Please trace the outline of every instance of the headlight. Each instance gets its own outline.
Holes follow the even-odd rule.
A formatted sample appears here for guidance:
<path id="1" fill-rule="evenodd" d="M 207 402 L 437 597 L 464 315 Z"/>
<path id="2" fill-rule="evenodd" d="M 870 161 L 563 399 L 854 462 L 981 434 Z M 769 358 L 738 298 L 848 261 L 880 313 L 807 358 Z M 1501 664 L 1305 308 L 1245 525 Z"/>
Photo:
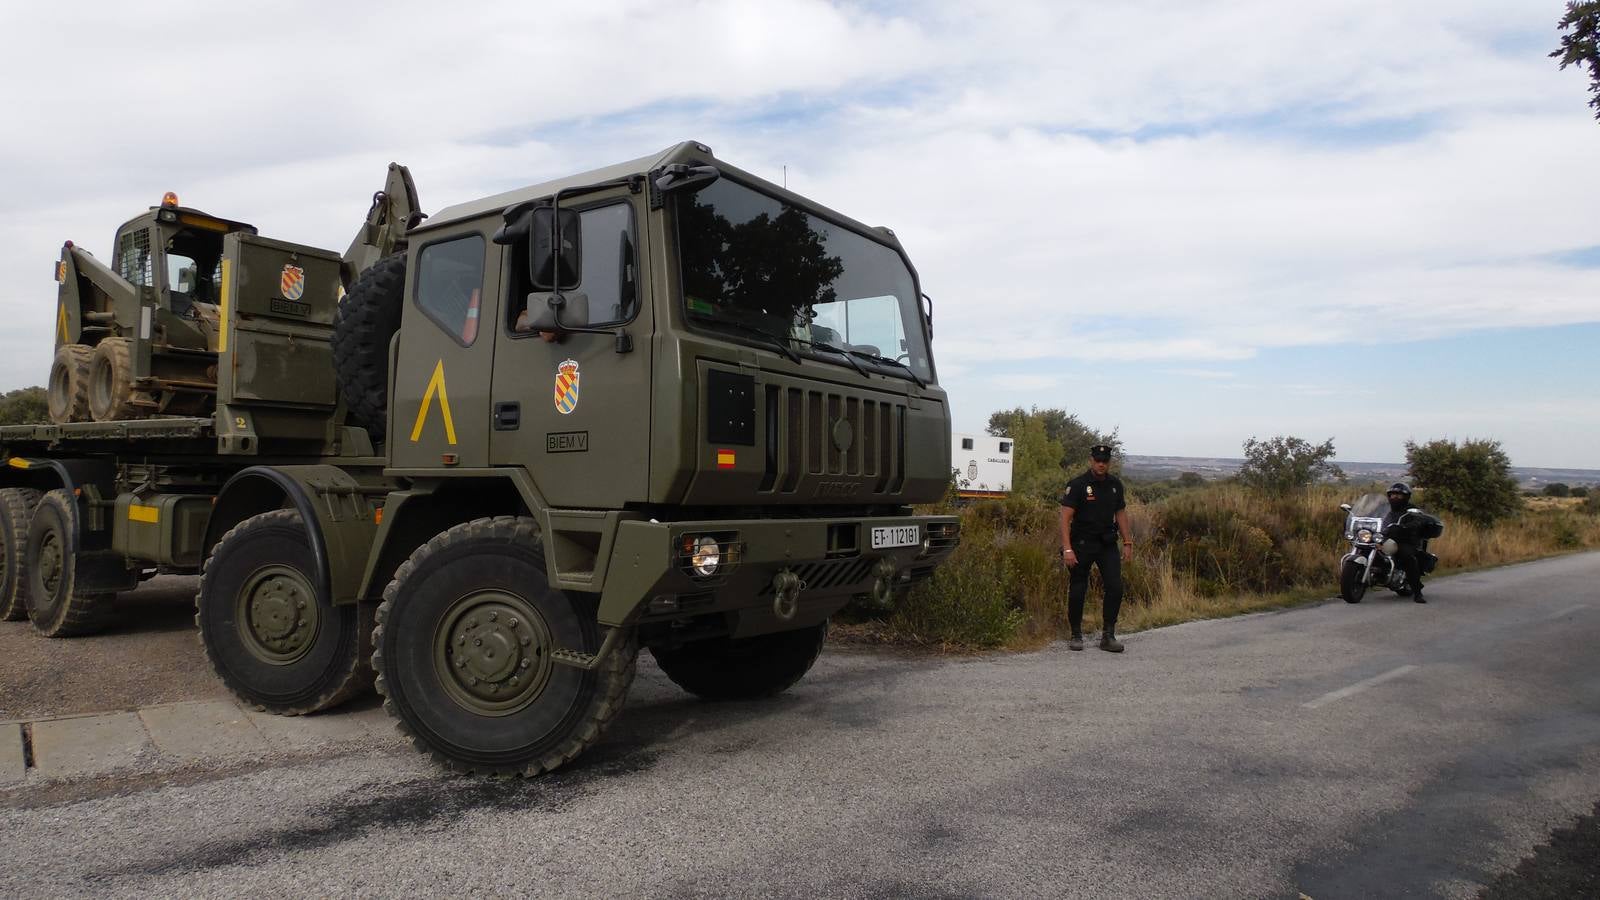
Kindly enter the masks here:
<path id="1" fill-rule="evenodd" d="M 1367 543 L 1372 543 L 1374 536 L 1372 530 L 1364 528 L 1358 531 L 1356 537 L 1358 542 L 1366 544 Z"/>
<path id="2" fill-rule="evenodd" d="M 702 536 L 695 543 L 689 559 L 692 570 L 695 574 L 707 577 L 715 574 L 720 566 L 722 554 L 718 541 L 713 536 Z"/>

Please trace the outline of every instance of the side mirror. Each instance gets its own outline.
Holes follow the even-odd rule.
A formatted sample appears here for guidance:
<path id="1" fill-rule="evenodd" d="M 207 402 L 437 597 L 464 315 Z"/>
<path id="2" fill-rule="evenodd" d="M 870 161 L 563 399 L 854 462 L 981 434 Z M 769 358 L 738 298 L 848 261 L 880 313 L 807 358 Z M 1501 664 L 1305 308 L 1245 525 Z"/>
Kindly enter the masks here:
<path id="1" fill-rule="evenodd" d="M 1348 503 L 1340 504 L 1340 509 L 1348 513 L 1352 511 L 1352 505 Z"/>
<path id="2" fill-rule="evenodd" d="M 525 311 L 516 322 L 515 330 L 519 332 L 539 331 L 546 332 L 562 332 L 577 328 L 585 328 L 589 325 L 590 313 L 587 295 L 579 290 L 560 294 L 543 292 L 536 292 L 528 295 Z"/>
<path id="3" fill-rule="evenodd" d="M 532 209 L 529 233 L 529 273 L 532 286 L 538 290 L 555 291 L 576 289 L 580 284 L 582 239 L 580 217 L 577 211 L 563 208 L 558 211 L 548 205 Z"/>
<path id="4" fill-rule="evenodd" d="M 702 189 L 720 178 L 720 171 L 713 166 L 708 165 L 692 166 L 684 164 L 674 164 L 663 167 L 654 174 L 654 184 L 657 190 L 666 193 L 688 190 L 692 191 Z"/>
<path id="5" fill-rule="evenodd" d="M 498 245 L 510 245 L 526 240 L 529 254 L 529 276 L 534 288 L 541 291 L 568 290 L 578 288 L 581 271 L 581 219 L 578 211 L 562 208 L 559 212 L 560 252 L 556 250 L 557 215 L 551 205 L 541 202 L 525 202 L 503 210 L 504 222 L 491 239 Z"/>

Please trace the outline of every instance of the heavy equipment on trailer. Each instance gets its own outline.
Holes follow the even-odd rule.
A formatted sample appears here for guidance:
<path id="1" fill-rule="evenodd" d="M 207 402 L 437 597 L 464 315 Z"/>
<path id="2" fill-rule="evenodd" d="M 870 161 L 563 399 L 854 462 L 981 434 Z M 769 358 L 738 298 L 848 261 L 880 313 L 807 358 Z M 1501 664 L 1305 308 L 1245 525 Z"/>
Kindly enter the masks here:
<path id="1" fill-rule="evenodd" d="M 959 541 L 957 519 L 913 510 L 942 496 L 950 471 L 950 417 L 931 354 L 932 311 L 899 240 L 718 160 L 705 144 L 684 142 L 655 155 L 422 215 L 408 170 L 395 164 L 345 255 L 260 236 L 253 227 L 166 201 L 118 230 L 111 267 L 69 242 L 61 253 L 50 425 L 0 427 L 0 612 L 53 637 L 91 632 L 107 617 L 111 597 L 155 572 L 201 573 L 195 618 L 209 662 L 243 703 L 291 716 L 332 707 L 373 682 L 415 746 L 458 770 L 534 775 L 560 766 L 593 742 L 620 708 L 642 647 L 678 685 L 705 698 L 760 698 L 791 687 L 816 661 L 831 616 L 856 595 L 888 596 L 931 573 Z"/>

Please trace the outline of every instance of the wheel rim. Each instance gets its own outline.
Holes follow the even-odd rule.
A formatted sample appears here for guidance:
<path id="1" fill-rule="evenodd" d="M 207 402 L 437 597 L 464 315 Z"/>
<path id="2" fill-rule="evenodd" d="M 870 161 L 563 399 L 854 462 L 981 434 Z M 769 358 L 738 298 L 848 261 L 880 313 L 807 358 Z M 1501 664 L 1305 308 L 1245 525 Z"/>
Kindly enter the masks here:
<path id="1" fill-rule="evenodd" d="M 38 572 L 46 594 L 47 602 L 53 604 L 62 581 L 64 556 L 59 534 L 53 531 L 47 531 L 40 542 L 37 558 Z"/>
<path id="2" fill-rule="evenodd" d="M 49 408 L 52 414 L 59 416 L 67 411 L 71 404 L 67 382 L 69 373 L 66 366 L 57 361 L 52 367 L 48 383 L 47 396 Z"/>
<path id="3" fill-rule="evenodd" d="M 289 665 L 303 658 L 316 643 L 322 619 L 314 588 L 299 570 L 285 565 L 271 565 L 259 569 L 248 578 L 238 593 L 235 619 L 245 648 L 258 659 L 273 665 Z"/>
<path id="4" fill-rule="evenodd" d="M 91 411 L 102 414 L 108 411 L 111 405 L 111 368 L 105 356 L 96 356 L 92 364 L 89 388 Z"/>
<path id="5" fill-rule="evenodd" d="M 451 698 L 472 713 L 494 716 L 510 715 L 528 706 L 549 682 L 553 664 L 551 660 L 552 641 L 546 621 L 525 598 L 507 591 L 491 590 L 465 595 L 447 609 L 435 633 L 433 657 L 437 677 Z"/>

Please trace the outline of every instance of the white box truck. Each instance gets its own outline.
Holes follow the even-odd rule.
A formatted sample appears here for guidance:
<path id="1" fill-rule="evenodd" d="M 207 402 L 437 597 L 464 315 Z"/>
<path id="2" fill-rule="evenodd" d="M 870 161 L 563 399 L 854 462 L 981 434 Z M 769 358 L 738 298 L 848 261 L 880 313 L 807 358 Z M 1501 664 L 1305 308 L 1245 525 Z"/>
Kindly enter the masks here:
<path id="1" fill-rule="evenodd" d="M 977 434 L 953 433 L 951 460 L 955 470 L 958 496 L 964 499 L 997 498 L 1006 496 L 1011 488 L 1012 478 L 1013 442 L 1011 438 Z"/>

